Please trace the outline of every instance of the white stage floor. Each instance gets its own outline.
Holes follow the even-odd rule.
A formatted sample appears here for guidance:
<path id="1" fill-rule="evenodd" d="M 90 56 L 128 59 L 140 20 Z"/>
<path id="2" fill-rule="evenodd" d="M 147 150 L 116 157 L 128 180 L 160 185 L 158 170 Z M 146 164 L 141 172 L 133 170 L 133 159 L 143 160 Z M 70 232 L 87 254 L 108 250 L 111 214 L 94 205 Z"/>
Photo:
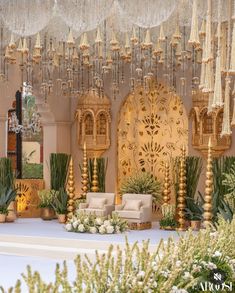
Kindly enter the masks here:
<path id="1" fill-rule="evenodd" d="M 150 250 L 154 250 L 161 239 L 166 240 L 170 237 L 178 240 L 178 233 L 174 231 L 164 231 L 159 229 L 158 223 L 153 223 L 153 228 L 148 230 L 136 231 L 132 230 L 122 234 L 101 235 L 97 234 L 79 233 L 68 232 L 64 229 L 64 225 L 60 224 L 56 221 L 44 221 L 40 219 L 17 219 L 16 223 L 8 223 L 0 224 L 0 286 L 7 288 L 15 284 L 16 279 L 20 278 L 20 274 L 26 271 L 27 264 L 30 264 L 34 270 L 38 270 L 45 281 L 53 281 L 54 278 L 55 264 L 64 260 L 68 261 L 69 271 L 69 275 L 72 281 L 75 272 L 73 260 L 79 253 L 83 258 L 84 254 L 88 255 L 91 260 L 94 259 L 96 250 L 101 253 L 106 253 L 110 244 L 117 245 L 124 247 L 126 236 L 130 244 L 138 241 L 140 244 L 144 240 L 150 239 Z"/>

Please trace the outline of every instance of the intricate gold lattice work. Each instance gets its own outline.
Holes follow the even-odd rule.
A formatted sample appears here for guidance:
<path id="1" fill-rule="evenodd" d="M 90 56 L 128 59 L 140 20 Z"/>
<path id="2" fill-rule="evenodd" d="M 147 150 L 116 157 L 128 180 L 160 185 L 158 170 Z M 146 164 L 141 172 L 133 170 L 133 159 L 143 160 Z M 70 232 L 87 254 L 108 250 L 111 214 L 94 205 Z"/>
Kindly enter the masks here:
<path id="1" fill-rule="evenodd" d="M 118 182 L 119 186 L 122 181 L 125 177 L 130 175 L 137 170 L 148 171 L 155 175 L 159 178 L 163 179 L 164 175 L 164 166 L 165 162 L 170 160 L 170 158 L 180 155 L 180 149 L 183 145 L 188 146 L 188 118 L 184 107 L 180 98 L 170 92 L 161 84 L 156 84 L 151 91 L 147 94 L 140 88 L 128 96 L 121 109 L 119 117 L 118 130 Z"/>
<path id="2" fill-rule="evenodd" d="M 207 115 L 206 111 L 203 117 L 203 132 L 206 134 L 212 134 L 213 132 L 213 120 L 211 115 Z"/>
<path id="3" fill-rule="evenodd" d="M 93 135 L 94 123 L 92 116 L 89 112 L 87 115 L 86 113 L 85 120 L 85 135 Z"/>
<path id="4" fill-rule="evenodd" d="M 97 118 L 97 134 L 100 135 L 106 135 L 106 130 L 107 126 L 106 123 L 107 125 L 107 120 L 104 113 L 100 113 Z"/>

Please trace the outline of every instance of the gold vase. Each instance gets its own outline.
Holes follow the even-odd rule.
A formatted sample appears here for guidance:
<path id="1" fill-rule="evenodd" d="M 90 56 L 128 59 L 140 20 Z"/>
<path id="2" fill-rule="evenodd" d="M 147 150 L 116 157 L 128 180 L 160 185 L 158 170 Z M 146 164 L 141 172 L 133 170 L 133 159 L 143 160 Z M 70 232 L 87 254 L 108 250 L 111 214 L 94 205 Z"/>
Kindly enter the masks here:
<path id="1" fill-rule="evenodd" d="M 17 218 L 15 210 L 15 201 L 12 201 L 9 206 L 8 209 L 8 214 L 6 216 L 6 222 L 14 222 L 16 219 Z"/>
<path id="2" fill-rule="evenodd" d="M 192 230 L 196 231 L 200 230 L 201 226 L 201 221 L 199 220 L 194 220 L 190 222 L 190 227 L 191 225 Z"/>
<path id="3" fill-rule="evenodd" d="M 51 208 L 45 207 L 47 208 L 41 208 L 41 218 L 44 220 L 51 220 L 55 218 L 55 213 L 53 209 Z"/>
<path id="4" fill-rule="evenodd" d="M 6 214 L 0 214 L 0 223 L 4 223 L 6 219 Z"/>

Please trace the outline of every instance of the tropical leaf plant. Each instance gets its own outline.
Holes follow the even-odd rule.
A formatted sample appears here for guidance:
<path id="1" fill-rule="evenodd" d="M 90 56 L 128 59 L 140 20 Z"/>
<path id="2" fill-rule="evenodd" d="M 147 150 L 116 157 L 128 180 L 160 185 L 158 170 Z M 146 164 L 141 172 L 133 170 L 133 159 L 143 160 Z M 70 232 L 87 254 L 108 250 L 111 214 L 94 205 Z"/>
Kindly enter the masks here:
<path id="1" fill-rule="evenodd" d="M 68 195 L 65 189 L 63 188 L 61 188 L 54 198 L 54 199 L 51 204 L 53 208 L 57 214 L 65 214 L 67 213 L 67 209 Z"/>
<path id="2" fill-rule="evenodd" d="M 105 192 L 105 188 L 106 176 L 108 164 L 108 158 L 96 158 L 97 162 L 97 166 L 98 184 L 99 192 Z M 94 159 L 90 159 L 92 158 L 88 159 L 88 189 L 89 193 L 91 191 L 92 183 L 93 168 L 94 164 Z M 82 173 L 82 167 L 83 166 L 79 165 L 81 173 Z"/>
<path id="3" fill-rule="evenodd" d="M 68 170 L 70 159 L 71 156 L 67 154 L 63 153 L 51 153 L 50 158 L 50 167 L 51 185 L 51 189 L 59 191 L 61 187 L 62 188 L 65 188 L 67 177 Z"/>
<path id="4" fill-rule="evenodd" d="M 229 203 L 224 200 L 223 201 L 222 199 L 221 204 L 218 208 L 218 213 L 222 216 L 224 220 L 231 222 L 233 220 L 234 212 L 230 206 Z"/>
<path id="5" fill-rule="evenodd" d="M 229 173 L 225 173 L 223 174 L 224 178 L 222 182 L 223 186 L 225 186 L 227 190 L 227 193 L 224 195 L 227 197 L 231 197 L 235 198 L 235 164 L 234 162 L 229 171 Z"/>
<path id="6" fill-rule="evenodd" d="M 14 176 L 12 167 L 12 163 L 10 158 L 8 158 L 2 157 L 4 158 L 0 158 L 0 185 L 4 186 L 5 187 L 13 188 L 14 184 Z"/>
<path id="7" fill-rule="evenodd" d="M 161 185 L 159 181 L 151 174 L 147 172 L 137 172 L 123 181 L 120 189 L 121 195 L 126 193 L 147 194 L 152 194 L 153 198 L 153 202 L 156 204 L 160 202 L 161 198 Z"/>
<path id="8" fill-rule="evenodd" d="M 4 185 L 0 184 L 0 213 L 7 214 L 8 210 L 8 208 L 11 202 L 15 200 L 17 195 L 16 189 L 12 189 L 11 187 L 2 186 Z"/>

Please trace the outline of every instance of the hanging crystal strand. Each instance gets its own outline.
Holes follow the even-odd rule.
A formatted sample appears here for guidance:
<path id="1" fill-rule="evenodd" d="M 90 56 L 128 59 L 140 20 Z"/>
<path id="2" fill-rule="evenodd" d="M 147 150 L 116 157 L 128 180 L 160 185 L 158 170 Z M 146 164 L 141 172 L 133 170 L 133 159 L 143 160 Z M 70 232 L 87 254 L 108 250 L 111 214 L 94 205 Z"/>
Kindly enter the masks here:
<path id="1" fill-rule="evenodd" d="M 232 118 L 231 125 L 233 128 L 235 125 L 235 83 L 234 81 L 233 93 L 232 91 L 233 101 L 233 114 Z"/>
<path id="2" fill-rule="evenodd" d="M 227 64 L 226 62 L 227 68 L 227 75 L 225 79 L 225 89 L 224 108 L 222 126 L 221 137 L 225 136 L 229 136 L 232 134 L 230 120 L 230 86 L 231 80 L 228 74 L 229 74 L 229 70 L 230 62 L 229 56 L 231 41 L 230 43 L 231 29 L 231 0 L 228 0 L 228 9 L 229 13 L 228 24 L 227 45 L 228 43 L 227 52 Z"/>
<path id="3" fill-rule="evenodd" d="M 193 0 L 192 18 L 191 26 L 191 30 L 190 37 L 188 42 L 193 45 L 195 46 L 200 44 L 199 37 L 198 28 L 198 24 L 197 7 L 197 0 Z"/>
<path id="4" fill-rule="evenodd" d="M 222 80 L 221 73 L 221 1 L 219 0 L 218 3 L 218 30 L 217 34 L 218 40 L 218 44 L 216 60 L 216 64 L 215 81 L 213 99 L 212 106 L 212 110 L 218 107 L 219 108 L 223 106 L 222 91 L 222 85 L 221 78 Z"/>
<path id="5" fill-rule="evenodd" d="M 203 19 L 202 24 L 199 34 L 202 40 L 202 58 L 201 67 L 200 80 L 199 89 L 203 90 L 205 83 L 205 52 L 205 44 L 206 28 L 206 21 L 204 20 Z"/>
<path id="6" fill-rule="evenodd" d="M 211 29 L 211 0 L 206 1 L 208 5 L 207 12 L 206 35 L 205 44 L 205 54 L 203 62 L 205 62 L 205 83 L 204 88 L 201 90 L 209 94 L 208 103 L 208 113 L 212 112 L 213 92 L 214 87 L 213 82 L 214 84 L 213 64 L 212 44 Z"/>
<path id="7" fill-rule="evenodd" d="M 231 48 L 231 53 L 230 57 L 231 56 L 230 60 L 229 71 L 230 74 L 235 75 L 235 0 L 234 0 L 233 11 L 232 21 L 233 21 L 232 39 Z"/>
<path id="8" fill-rule="evenodd" d="M 226 54 L 227 46 L 226 29 L 226 24 L 221 24 L 221 70 L 222 72 L 226 72 Z"/>
<path id="9" fill-rule="evenodd" d="M 227 76 L 225 80 L 225 95 L 224 106 L 224 110 L 222 126 L 221 137 L 228 135 L 231 135 L 232 131 L 231 132 L 230 115 L 230 86 L 231 80 L 229 76 Z"/>

